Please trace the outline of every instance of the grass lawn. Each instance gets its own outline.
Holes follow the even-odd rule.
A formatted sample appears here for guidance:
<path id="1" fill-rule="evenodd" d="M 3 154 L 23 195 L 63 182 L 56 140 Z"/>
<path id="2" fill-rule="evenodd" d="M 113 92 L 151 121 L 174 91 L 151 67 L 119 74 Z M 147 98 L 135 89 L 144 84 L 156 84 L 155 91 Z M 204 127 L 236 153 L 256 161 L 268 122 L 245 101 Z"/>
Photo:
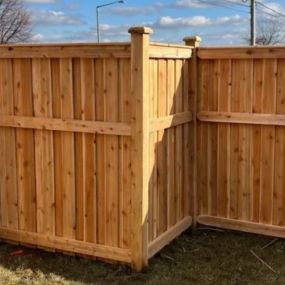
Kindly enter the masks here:
<path id="1" fill-rule="evenodd" d="M 174 242 L 151 260 L 150 265 L 143 273 L 134 273 L 127 267 L 106 264 L 77 257 L 65 256 L 58 254 L 47 253 L 39 250 L 28 249 L 17 246 L 8 245 L 0 242 L 0 284 L 6 285 L 19 284 L 35 284 L 39 285 L 60 284 L 64 285 L 111 284 L 179 284 L 204 285 L 208 284 L 223 285 L 248 285 L 285 284 L 285 240 L 278 240 L 263 250 L 262 248 L 274 239 L 267 237 L 238 233 L 228 231 L 220 232 L 205 230 L 199 230 L 195 233 L 188 232 Z M 275 273 L 263 264 L 250 252 L 252 250 L 277 272 Z"/>

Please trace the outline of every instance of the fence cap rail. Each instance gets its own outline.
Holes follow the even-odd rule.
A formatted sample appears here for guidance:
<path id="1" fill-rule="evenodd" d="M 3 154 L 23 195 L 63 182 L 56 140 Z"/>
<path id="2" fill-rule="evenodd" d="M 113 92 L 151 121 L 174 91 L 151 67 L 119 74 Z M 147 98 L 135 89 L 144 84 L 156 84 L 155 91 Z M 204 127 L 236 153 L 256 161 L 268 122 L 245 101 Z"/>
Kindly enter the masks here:
<path id="1" fill-rule="evenodd" d="M 112 44 L 108 43 L 109 44 L 32 44 L 10 45 L 0 45 L 0 58 L 81 58 L 107 58 L 111 57 L 124 58 L 130 58 L 131 43 L 116 43 Z"/>
<path id="2" fill-rule="evenodd" d="M 33 47 L 101 47 L 99 46 L 105 47 L 124 46 L 130 45 L 130 42 L 111 42 L 105 43 L 81 42 L 75 43 L 77 42 L 71 43 L 66 42 L 54 43 L 42 42 L 44 43 L 14 43 L 4 44 L 0 45 L 0 48 L 10 48 Z"/>
<path id="3" fill-rule="evenodd" d="M 175 44 L 162 43 L 158 42 L 152 42 L 151 41 L 150 46 L 155 47 L 166 47 L 182 49 L 187 50 L 192 50 L 193 47 L 183 45 Z"/>
<path id="4" fill-rule="evenodd" d="M 203 47 L 198 49 L 198 57 L 202 59 L 261 59 L 266 58 L 270 59 L 285 58 L 285 46 L 272 46 L 252 47 L 248 46 L 230 47 L 231 46 L 226 47 Z"/>

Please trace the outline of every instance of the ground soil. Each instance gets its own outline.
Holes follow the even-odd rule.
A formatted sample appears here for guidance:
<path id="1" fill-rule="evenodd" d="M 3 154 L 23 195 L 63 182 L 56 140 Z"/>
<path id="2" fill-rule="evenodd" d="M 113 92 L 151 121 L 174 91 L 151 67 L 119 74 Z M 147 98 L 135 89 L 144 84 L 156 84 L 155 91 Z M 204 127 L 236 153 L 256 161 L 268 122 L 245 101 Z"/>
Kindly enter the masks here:
<path id="1" fill-rule="evenodd" d="M 221 285 L 265 285 L 270 284 L 285 285 L 285 240 L 274 241 L 271 245 L 263 249 L 267 245 L 274 240 L 273 238 L 227 231 L 216 231 L 204 229 L 200 229 L 194 233 L 190 231 L 186 233 L 167 247 L 150 261 L 149 267 L 141 273 L 136 273 L 126 266 L 105 264 L 101 262 L 72 256 L 67 256 L 0 243 L 0 284 L 10 285 L 19 284 L 30 284 L 42 285 L 59 284 L 63 285 L 120 284 L 126 285 L 131 284 L 181 284 L 206 285 L 210 284 Z M 273 271 L 254 256 L 251 251 L 261 258 Z"/>

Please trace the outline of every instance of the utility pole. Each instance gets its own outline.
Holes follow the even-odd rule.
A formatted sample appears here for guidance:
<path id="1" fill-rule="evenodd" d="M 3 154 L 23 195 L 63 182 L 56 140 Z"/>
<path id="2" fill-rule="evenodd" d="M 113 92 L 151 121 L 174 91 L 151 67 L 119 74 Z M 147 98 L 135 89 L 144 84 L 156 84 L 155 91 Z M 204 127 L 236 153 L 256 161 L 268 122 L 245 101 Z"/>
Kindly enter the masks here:
<path id="1" fill-rule="evenodd" d="M 251 45 L 254 46 L 256 45 L 256 0 L 250 0 L 251 2 Z"/>

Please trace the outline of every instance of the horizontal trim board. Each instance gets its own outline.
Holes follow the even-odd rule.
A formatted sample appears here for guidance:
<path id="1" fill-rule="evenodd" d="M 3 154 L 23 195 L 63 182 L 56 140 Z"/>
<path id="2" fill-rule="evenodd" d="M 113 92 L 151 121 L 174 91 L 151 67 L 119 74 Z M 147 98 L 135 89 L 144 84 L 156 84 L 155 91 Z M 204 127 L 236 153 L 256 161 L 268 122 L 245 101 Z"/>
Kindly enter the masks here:
<path id="1" fill-rule="evenodd" d="M 73 120 L 62 119 L 48 118 L 26 117 L 20 116 L 8 116 L 0 115 L 0 127 L 8 127 L 21 128 L 42 130 L 59 131 L 69 132 L 90 133 L 95 133 L 107 135 L 114 135 L 131 136 L 131 127 L 128 123 L 107 122 L 95 121 Z"/>
<path id="2" fill-rule="evenodd" d="M 4 45 L 0 47 L 0 58 L 108 58 L 112 57 L 119 58 L 130 58 L 131 54 L 130 48 L 130 44 L 110 45 L 99 45 L 91 44 L 89 45 L 83 44 L 79 45 Z"/>
<path id="3" fill-rule="evenodd" d="M 198 119 L 202 122 L 216 123 L 220 123 L 243 124 L 264 125 L 275 126 L 285 126 L 285 115 L 271 114 L 244 113 L 232 112 L 218 112 L 206 111 L 202 111 L 197 114 Z"/>
<path id="4" fill-rule="evenodd" d="M 264 59 L 280 59 L 285 58 L 285 46 L 281 47 L 226 47 L 204 48 L 198 48 L 198 58 L 203 59 Z"/>
<path id="5" fill-rule="evenodd" d="M 193 116 L 191 112 L 182 112 L 184 113 L 179 113 L 172 115 L 155 119 L 154 118 L 151 122 L 150 131 L 153 132 L 162 130 L 177 126 L 191 122 L 193 120 Z"/>
<path id="6" fill-rule="evenodd" d="M 150 47 L 165 47 L 182 49 L 187 50 L 192 50 L 193 48 L 194 47 L 185 46 L 187 45 L 173 44 L 165 43 L 155 42 L 151 42 L 150 45 Z"/>
<path id="7" fill-rule="evenodd" d="M 187 55 L 179 54 L 179 55 L 163 53 L 153 53 L 149 55 L 150 57 L 150 59 L 165 59 L 165 60 L 169 59 L 178 60 L 188 59 L 192 58 Z"/>
<path id="8" fill-rule="evenodd" d="M 185 47 L 169 46 L 151 45 L 149 49 L 149 54 L 150 58 L 157 59 L 161 58 L 162 59 L 190 59 L 192 55 L 192 49 L 188 47 Z"/>
<path id="9" fill-rule="evenodd" d="M 68 239 L 63 237 L 49 236 L 45 234 L 34 233 L 25 231 L 8 229 L 4 228 L 0 228 L 0 239 L 5 239 L 3 240 L 18 242 L 23 244 L 27 244 L 50 248 L 69 252 L 81 254 L 114 260 L 122 262 L 131 263 L 131 251 L 128 249 L 122 249 L 103 245 L 99 245 L 82 241 Z"/>
<path id="10" fill-rule="evenodd" d="M 208 216 L 199 216 L 198 219 L 198 223 L 202 225 L 210 226 L 220 228 L 239 231 L 258 234 L 263 235 L 276 237 L 285 238 L 285 227 L 278 226 L 272 225 L 261 224 L 247 221 L 237 220 L 224 218 Z"/>
<path id="11" fill-rule="evenodd" d="M 170 243 L 173 240 L 179 236 L 190 227 L 191 227 L 192 223 L 192 217 L 188 216 L 183 219 L 183 220 L 179 222 L 157 238 L 148 245 L 148 257 L 150 258 L 152 257 L 164 247 Z"/>

